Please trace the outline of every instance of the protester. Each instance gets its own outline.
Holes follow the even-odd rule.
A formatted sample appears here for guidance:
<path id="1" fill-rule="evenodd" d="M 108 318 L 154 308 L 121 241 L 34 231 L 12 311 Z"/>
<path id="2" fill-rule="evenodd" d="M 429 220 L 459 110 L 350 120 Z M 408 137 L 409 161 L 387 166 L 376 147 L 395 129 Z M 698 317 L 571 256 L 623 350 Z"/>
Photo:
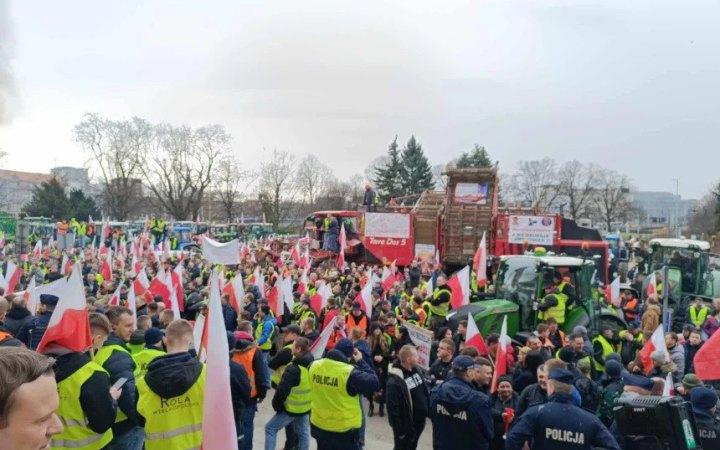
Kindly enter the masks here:
<path id="1" fill-rule="evenodd" d="M 520 392 L 517 409 L 515 416 L 519 417 L 529 408 L 533 406 L 545 403 L 548 397 L 547 390 L 547 378 L 548 374 L 544 363 L 537 367 L 536 374 L 537 382 L 529 385 Z"/>
<path id="2" fill-rule="evenodd" d="M 494 425 L 494 436 L 491 445 L 491 449 L 496 450 L 504 450 L 505 446 L 505 437 L 510 425 L 513 421 L 518 404 L 518 394 L 513 391 L 511 378 L 505 375 L 498 378 L 497 387 L 497 391 L 491 397 L 491 407 Z"/>
<path id="3" fill-rule="evenodd" d="M 455 352 L 455 345 L 452 339 L 444 339 L 440 340 L 437 351 L 437 358 L 431 366 L 429 372 L 429 373 L 433 378 L 436 384 L 441 383 L 447 379 L 451 369 L 452 365 L 453 356 Z"/>
<path id="4" fill-rule="evenodd" d="M 59 407 L 58 389 L 53 372 L 53 359 L 22 348 L 0 347 L 0 450 L 32 450 L 50 448 L 59 434 L 63 432 L 64 427 L 56 412 Z"/>
<path id="5" fill-rule="evenodd" d="M 163 331 L 157 328 L 151 328 L 144 333 L 143 340 L 145 345 L 143 349 L 132 355 L 136 368 L 134 373 L 136 380 L 142 379 L 147 372 L 148 365 L 156 358 L 165 354 L 163 347 L 164 335 Z"/>
<path id="6" fill-rule="evenodd" d="M 243 321 L 238 324 L 238 330 L 235 334 L 236 340 L 236 345 L 231 357 L 232 361 L 238 363 L 244 368 L 250 383 L 251 388 L 249 401 L 243 410 L 241 421 L 242 427 L 242 438 L 239 444 L 239 450 L 251 450 L 253 445 L 254 423 L 258 403 L 263 401 L 270 386 L 270 382 L 266 372 L 264 359 L 260 350 L 250 333 L 251 325 L 249 321 Z"/>
<path id="7" fill-rule="evenodd" d="M 19 330 L 16 336 L 19 340 L 29 348 L 35 351 L 40 343 L 47 327 L 53 312 L 59 300 L 57 296 L 50 294 L 40 294 L 40 306 L 38 310 L 38 314 L 24 324 Z"/>
<path id="8" fill-rule="evenodd" d="M 388 419 L 393 432 L 395 450 L 415 450 L 425 426 L 426 418 L 428 417 L 429 391 L 425 375 L 418 366 L 418 355 L 415 346 L 406 345 L 399 350 L 398 361 L 391 365 L 388 372 L 387 393 Z"/>
<path id="9" fill-rule="evenodd" d="M 720 420 L 716 417 L 718 398 L 717 392 L 712 389 L 705 387 L 698 387 L 692 391 L 690 396 L 691 400 L 693 414 L 698 431 L 698 434 L 701 446 L 706 449 L 713 449 L 720 448 Z"/>

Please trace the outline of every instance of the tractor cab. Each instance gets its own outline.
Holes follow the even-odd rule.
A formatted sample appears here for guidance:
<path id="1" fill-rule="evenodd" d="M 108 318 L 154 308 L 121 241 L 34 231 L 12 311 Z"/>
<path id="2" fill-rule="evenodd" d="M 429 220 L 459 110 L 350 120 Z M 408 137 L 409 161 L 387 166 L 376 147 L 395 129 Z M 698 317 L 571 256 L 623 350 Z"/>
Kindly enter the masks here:
<path id="1" fill-rule="evenodd" d="M 711 256 L 709 252 L 710 246 L 708 242 L 704 241 L 685 239 L 651 239 L 650 244 L 650 260 L 647 266 L 648 274 L 654 272 L 660 272 L 664 267 L 668 267 L 668 279 L 666 284 L 670 286 L 670 296 L 680 297 L 690 295 L 702 296 L 709 292 L 716 292 L 714 279 L 720 275 L 719 269 L 715 263 L 711 268 Z"/>

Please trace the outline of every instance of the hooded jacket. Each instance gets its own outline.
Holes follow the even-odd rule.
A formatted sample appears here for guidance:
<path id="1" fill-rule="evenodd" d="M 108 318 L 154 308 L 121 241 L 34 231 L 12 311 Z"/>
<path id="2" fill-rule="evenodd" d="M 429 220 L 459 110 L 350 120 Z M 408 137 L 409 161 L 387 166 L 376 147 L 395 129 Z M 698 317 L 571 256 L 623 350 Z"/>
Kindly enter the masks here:
<path id="1" fill-rule="evenodd" d="M 515 413 L 515 418 L 517 419 L 530 407 L 545 403 L 547 400 L 547 391 L 542 389 L 538 383 L 535 383 L 528 386 L 521 392 L 519 396 L 517 409 Z"/>
<path id="2" fill-rule="evenodd" d="M 425 378 L 425 374 L 416 368 L 411 372 L 406 371 L 396 362 L 389 366 L 386 387 L 386 395 L 387 411 L 389 423 L 392 428 L 401 431 L 401 434 L 413 434 L 414 425 L 420 418 L 416 416 L 420 413 L 425 416 L 428 412 L 429 400 L 429 392 Z M 424 405 L 418 405 L 413 400 L 413 396 L 408 385 L 406 379 L 411 380 L 416 383 L 420 380 L 421 386 L 416 385 L 415 389 L 421 389 L 414 394 L 416 399 L 420 398 Z M 423 422 L 426 416 L 422 417 Z"/>
<path id="3" fill-rule="evenodd" d="M 292 416 L 300 416 L 304 414 L 291 414 L 285 410 L 285 402 L 290 394 L 292 388 L 299 385 L 301 378 L 301 371 L 300 367 L 305 367 L 307 370 L 314 360 L 312 353 L 307 351 L 292 360 L 292 362 L 286 367 L 282 377 L 276 389 L 272 402 L 273 409 L 277 412 L 285 412 Z"/>
<path id="4" fill-rule="evenodd" d="M 487 450 L 494 434 L 494 426 L 488 396 L 476 391 L 472 384 L 459 378 L 452 377 L 433 390 L 431 396 L 430 416 L 433 424 L 433 449 L 438 450 Z"/>

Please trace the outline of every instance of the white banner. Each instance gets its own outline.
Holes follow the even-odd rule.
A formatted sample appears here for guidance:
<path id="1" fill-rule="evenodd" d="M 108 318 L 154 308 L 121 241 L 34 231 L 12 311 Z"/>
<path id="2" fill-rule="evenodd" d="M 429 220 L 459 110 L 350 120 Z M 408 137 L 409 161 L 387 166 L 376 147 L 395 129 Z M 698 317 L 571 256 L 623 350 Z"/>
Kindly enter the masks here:
<path id="1" fill-rule="evenodd" d="M 508 239 L 509 243 L 520 244 L 526 243 L 537 245 L 552 245 L 555 231 L 555 221 L 553 217 L 541 216 L 518 216 L 514 215 L 510 217 L 509 224 Z"/>
<path id="2" fill-rule="evenodd" d="M 365 213 L 365 237 L 380 237 L 406 239 L 410 237 L 410 215 L 397 213 Z"/>
<path id="3" fill-rule="evenodd" d="M 233 265 L 240 264 L 239 241 L 236 239 L 226 243 L 220 243 L 207 237 L 203 237 L 202 245 L 203 255 L 211 264 Z"/>
<path id="4" fill-rule="evenodd" d="M 429 366 L 431 347 L 433 339 L 433 332 L 409 323 L 403 324 L 407 328 L 410 338 L 417 349 L 418 355 L 418 364 L 425 369 L 428 370 Z"/>

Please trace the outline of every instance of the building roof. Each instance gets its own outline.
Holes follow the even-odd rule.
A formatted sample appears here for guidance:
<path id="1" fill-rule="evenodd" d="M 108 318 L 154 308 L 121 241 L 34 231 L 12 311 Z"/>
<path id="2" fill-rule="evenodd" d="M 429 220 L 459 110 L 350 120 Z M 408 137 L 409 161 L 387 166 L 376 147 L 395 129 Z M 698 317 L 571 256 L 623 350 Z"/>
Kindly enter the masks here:
<path id="1" fill-rule="evenodd" d="M 49 174 L 38 173 L 7 170 L 0 169 L 0 180 L 14 180 L 21 181 L 34 184 L 38 184 L 49 181 L 54 177 Z"/>

